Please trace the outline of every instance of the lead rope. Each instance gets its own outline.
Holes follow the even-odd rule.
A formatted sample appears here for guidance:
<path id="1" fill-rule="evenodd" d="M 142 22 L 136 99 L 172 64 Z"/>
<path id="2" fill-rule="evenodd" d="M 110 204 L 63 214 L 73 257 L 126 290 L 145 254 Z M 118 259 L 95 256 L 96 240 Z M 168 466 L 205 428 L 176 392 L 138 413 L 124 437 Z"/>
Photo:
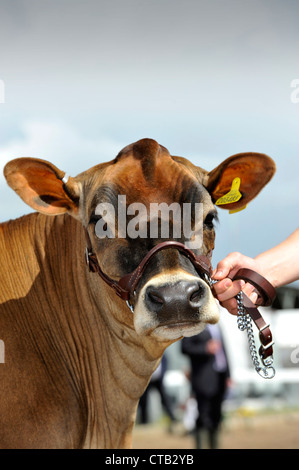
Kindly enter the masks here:
<path id="1" fill-rule="evenodd" d="M 236 295 L 237 303 L 237 325 L 240 331 L 246 331 L 248 340 L 249 350 L 252 362 L 254 367 L 256 371 L 262 378 L 267 379 L 272 379 L 275 375 L 276 372 L 273 366 L 273 355 L 265 359 L 261 358 L 264 368 L 260 364 L 258 354 L 256 347 L 253 329 L 252 326 L 252 320 L 250 316 L 246 311 L 243 305 L 243 292 L 241 291 Z M 209 282 L 211 289 L 213 285 L 219 281 L 212 280 L 210 277 Z"/>
<path id="2" fill-rule="evenodd" d="M 248 339 L 249 350 L 252 362 L 256 371 L 262 378 L 267 379 L 272 379 L 275 375 L 276 372 L 273 366 L 273 355 L 265 359 L 261 358 L 263 366 L 260 365 L 259 359 L 255 343 L 255 340 L 252 325 L 252 320 L 250 316 L 244 308 L 243 303 L 243 293 L 241 290 L 237 295 L 237 324 L 240 331 L 246 331 Z"/>

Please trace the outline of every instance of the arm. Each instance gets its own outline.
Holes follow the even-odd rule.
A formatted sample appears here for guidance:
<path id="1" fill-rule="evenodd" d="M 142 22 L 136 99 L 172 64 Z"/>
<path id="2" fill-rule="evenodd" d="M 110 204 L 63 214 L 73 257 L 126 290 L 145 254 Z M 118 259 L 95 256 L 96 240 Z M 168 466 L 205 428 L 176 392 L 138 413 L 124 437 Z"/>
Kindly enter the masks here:
<path id="1" fill-rule="evenodd" d="M 214 287 L 215 293 L 222 306 L 226 308 L 233 314 L 237 314 L 237 304 L 234 298 L 242 288 L 254 303 L 257 301 L 257 295 L 254 291 L 254 287 L 242 281 L 232 281 L 226 277 L 230 274 L 232 276 L 241 268 L 248 268 L 258 272 L 268 280 L 275 288 L 289 283 L 299 279 L 299 227 L 284 241 L 275 247 L 260 254 L 254 259 L 245 256 L 239 253 L 232 253 L 218 263 L 217 268 L 213 274 L 213 279 L 220 281 Z"/>
<path id="2" fill-rule="evenodd" d="M 274 287 L 279 287 L 299 279 L 299 227 L 284 241 L 275 247 L 257 256 L 255 259 L 260 265 L 261 273 L 265 277 L 272 283 Z"/>

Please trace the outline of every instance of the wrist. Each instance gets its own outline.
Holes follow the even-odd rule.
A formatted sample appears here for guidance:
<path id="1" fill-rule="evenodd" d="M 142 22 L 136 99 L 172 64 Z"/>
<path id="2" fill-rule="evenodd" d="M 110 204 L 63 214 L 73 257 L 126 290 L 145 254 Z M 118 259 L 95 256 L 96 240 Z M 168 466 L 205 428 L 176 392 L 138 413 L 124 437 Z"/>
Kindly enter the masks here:
<path id="1" fill-rule="evenodd" d="M 263 254 L 259 255 L 255 258 L 258 266 L 258 272 L 264 277 L 272 284 L 274 288 L 277 288 L 280 284 L 276 266 L 266 259 L 267 257 Z"/>

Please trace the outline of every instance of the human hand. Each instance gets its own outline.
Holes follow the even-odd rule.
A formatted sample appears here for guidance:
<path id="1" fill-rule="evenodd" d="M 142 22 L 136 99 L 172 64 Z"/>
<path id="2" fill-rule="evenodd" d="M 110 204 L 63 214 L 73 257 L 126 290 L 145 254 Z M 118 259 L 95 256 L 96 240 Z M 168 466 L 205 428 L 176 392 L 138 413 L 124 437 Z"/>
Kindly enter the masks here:
<path id="1" fill-rule="evenodd" d="M 258 303 L 258 295 L 254 287 L 250 284 L 242 280 L 232 281 L 228 276 L 233 278 L 239 269 L 244 268 L 252 269 L 257 272 L 261 272 L 261 269 L 258 261 L 237 252 L 234 252 L 230 254 L 217 264 L 217 266 L 212 275 L 212 279 L 219 281 L 220 282 L 215 283 L 213 287 L 214 292 L 221 305 L 225 308 L 232 314 L 237 315 L 237 302 L 235 297 L 241 289 L 250 299 L 254 303 Z"/>

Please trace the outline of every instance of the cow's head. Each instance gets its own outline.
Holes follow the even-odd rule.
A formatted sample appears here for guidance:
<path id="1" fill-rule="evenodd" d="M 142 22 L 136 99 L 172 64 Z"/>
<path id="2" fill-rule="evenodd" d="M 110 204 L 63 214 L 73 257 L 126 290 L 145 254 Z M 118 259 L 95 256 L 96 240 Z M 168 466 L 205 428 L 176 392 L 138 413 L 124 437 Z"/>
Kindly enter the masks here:
<path id="1" fill-rule="evenodd" d="M 186 245 L 197 255 L 211 256 L 214 246 L 215 235 L 213 222 L 217 215 L 214 203 L 229 192 L 236 177 L 240 179 L 240 200 L 219 206 L 226 209 L 237 209 L 243 207 L 254 198 L 271 178 L 275 171 L 275 164 L 269 157 L 255 153 L 244 153 L 230 157 L 210 172 L 195 166 L 184 158 L 171 156 L 167 150 L 152 139 L 143 139 L 123 149 L 113 161 L 95 166 L 74 178 L 68 177 L 51 163 L 39 159 L 23 158 L 11 161 L 5 166 L 5 175 L 10 186 L 34 209 L 49 215 L 56 215 L 68 212 L 81 221 L 88 231 L 92 246 L 102 270 L 109 278 L 118 280 L 135 269 L 151 248 L 168 239 L 173 239 Z M 189 336 L 199 333 L 207 323 L 215 323 L 218 319 L 218 308 L 206 278 L 199 272 L 184 253 L 175 248 L 157 252 L 147 266 L 130 301 L 134 309 L 134 326 L 139 335 L 151 335 L 162 340 L 174 340 L 183 336 Z"/>

